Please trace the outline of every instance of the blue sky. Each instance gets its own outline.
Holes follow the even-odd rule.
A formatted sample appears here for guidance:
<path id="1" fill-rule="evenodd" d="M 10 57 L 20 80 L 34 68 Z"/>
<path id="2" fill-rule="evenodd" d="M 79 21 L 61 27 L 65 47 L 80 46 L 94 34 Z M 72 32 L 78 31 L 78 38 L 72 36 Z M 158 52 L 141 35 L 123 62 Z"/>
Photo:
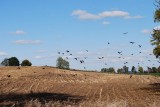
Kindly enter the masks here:
<path id="1" fill-rule="evenodd" d="M 145 68 L 148 66 L 159 66 L 154 55 L 148 55 L 151 54 L 154 47 L 150 43 L 151 35 L 150 33 L 153 28 L 159 24 L 153 22 L 153 16 L 155 8 L 152 0 L 100 0 L 102 1 L 94 0 L 4 0 L 0 2 L 0 35 L 1 39 L 0 46 L 0 60 L 14 56 L 15 56 L 21 61 L 24 59 L 28 59 L 32 62 L 34 66 L 48 65 L 55 66 L 57 57 L 61 56 L 64 58 L 69 57 L 68 62 L 69 60 L 71 68 L 84 69 L 82 68 L 86 67 L 86 69 L 99 70 L 103 67 L 113 67 L 118 68 L 122 67 L 124 62 L 128 62 L 127 66 L 131 67 L 133 65 L 137 67 L 138 65 L 137 63 Z M 74 57 L 78 57 L 81 60 L 85 60 L 85 64 L 80 64 L 79 61 L 75 61 Z M 74 55 L 71 56 L 65 51 L 68 50 Z M 118 51 L 122 51 L 123 57 L 117 53 Z M 58 55 L 57 52 L 65 53 L 65 55 Z M 128 42 L 133 41 L 136 43 L 132 45 Z M 105 57 L 99 61 L 98 57 Z M 137 47 L 142 44 L 141 48 Z M 140 55 L 139 52 L 143 52 Z M 85 56 L 88 59 L 84 59 Z M 151 59 L 151 62 L 147 61 Z M 122 33 L 129 32 L 126 34 Z M 135 55 L 130 55 L 133 53 Z M 108 41 L 110 44 L 108 45 Z M 122 57 L 124 58 L 117 58 Z"/>

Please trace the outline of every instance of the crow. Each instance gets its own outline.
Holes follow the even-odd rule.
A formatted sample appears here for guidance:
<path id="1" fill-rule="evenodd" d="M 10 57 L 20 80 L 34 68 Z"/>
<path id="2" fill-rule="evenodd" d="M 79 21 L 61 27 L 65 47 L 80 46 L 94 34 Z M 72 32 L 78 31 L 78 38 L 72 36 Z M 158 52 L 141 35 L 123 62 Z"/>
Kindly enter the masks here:
<path id="1" fill-rule="evenodd" d="M 71 51 L 67 50 L 65 51 L 68 53 Z"/>
<path id="2" fill-rule="evenodd" d="M 82 60 L 80 60 L 80 63 L 84 63 L 84 61 Z"/>
<path id="3" fill-rule="evenodd" d="M 134 44 L 136 42 L 131 42 L 129 43 Z"/>
<path id="4" fill-rule="evenodd" d="M 124 32 L 123 34 L 128 34 L 128 32 Z"/>
<path id="5" fill-rule="evenodd" d="M 73 58 L 76 60 L 78 60 L 78 58 Z"/>
<path id="6" fill-rule="evenodd" d="M 140 49 L 142 46 L 142 45 L 138 45 Z"/>

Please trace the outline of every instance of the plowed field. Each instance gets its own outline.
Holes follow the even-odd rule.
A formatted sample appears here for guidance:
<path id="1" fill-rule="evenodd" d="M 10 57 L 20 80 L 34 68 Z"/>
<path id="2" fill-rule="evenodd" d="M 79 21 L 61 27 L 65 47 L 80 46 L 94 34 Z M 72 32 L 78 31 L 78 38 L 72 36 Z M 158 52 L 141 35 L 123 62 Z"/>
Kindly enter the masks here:
<path id="1" fill-rule="evenodd" d="M 120 74 L 110 74 L 91 72 L 74 71 L 66 70 L 61 70 L 56 68 L 46 67 L 20 67 L 20 70 L 16 67 L 1 67 L 0 70 L 0 106 L 24 106 L 28 102 L 32 100 L 37 100 L 41 102 L 57 101 L 64 104 L 69 105 L 74 105 L 75 106 L 81 103 L 93 102 L 93 103 L 97 101 L 109 103 L 116 102 L 121 102 L 121 101 L 125 102 L 127 106 L 132 107 L 149 107 L 153 106 L 160 107 L 160 78 L 152 76 L 146 75 L 134 75 L 130 79 L 130 75 Z"/>

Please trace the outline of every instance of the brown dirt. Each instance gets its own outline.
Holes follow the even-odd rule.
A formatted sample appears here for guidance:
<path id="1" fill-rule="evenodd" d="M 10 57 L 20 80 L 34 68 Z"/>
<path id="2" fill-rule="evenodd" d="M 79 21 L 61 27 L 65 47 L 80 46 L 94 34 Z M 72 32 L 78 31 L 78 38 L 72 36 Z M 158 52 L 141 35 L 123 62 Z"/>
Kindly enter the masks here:
<path id="1" fill-rule="evenodd" d="M 160 107 L 160 78 L 152 76 L 146 75 L 134 75 L 130 79 L 130 75 L 118 74 L 110 74 L 91 72 L 72 71 L 68 70 L 60 70 L 55 68 L 49 67 L 20 67 L 20 70 L 16 67 L 0 67 L 0 106 L 4 106 L 6 105 L 10 106 L 15 104 L 20 106 L 24 106 L 24 103 L 37 99 L 43 103 L 51 101 L 58 101 L 62 103 L 77 104 L 84 102 L 93 102 L 97 101 L 108 102 L 108 103 L 118 101 L 125 101 L 129 107 L 148 107 L 155 103 L 157 107 Z"/>

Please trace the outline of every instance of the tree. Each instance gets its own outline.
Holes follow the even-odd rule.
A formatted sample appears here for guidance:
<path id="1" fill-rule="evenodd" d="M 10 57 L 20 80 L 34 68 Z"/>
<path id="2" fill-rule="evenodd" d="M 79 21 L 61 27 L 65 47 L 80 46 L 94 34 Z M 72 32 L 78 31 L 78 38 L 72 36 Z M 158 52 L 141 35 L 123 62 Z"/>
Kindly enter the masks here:
<path id="1" fill-rule="evenodd" d="M 117 73 L 122 73 L 123 71 L 123 69 L 122 68 L 118 68 Z"/>
<path id="2" fill-rule="evenodd" d="M 20 64 L 19 65 L 19 61 L 16 57 L 12 57 L 8 59 L 9 61 L 9 66 L 19 66 Z"/>
<path id="3" fill-rule="evenodd" d="M 159 58 L 160 54 L 160 29 L 158 28 L 154 28 L 153 31 L 152 35 L 151 44 L 155 46 L 154 50 L 153 48 L 153 54 L 157 57 L 155 58 Z M 160 22 L 160 0 L 155 0 L 156 5 L 155 3 L 156 9 L 154 13 L 154 22 Z"/>
<path id="4" fill-rule="evenodd" d="M 22 61 L 21 66 L 31 66 L 33 64 L 28 60 L 26 59 Z"/>
<path id="5" fill-rule="evenodd" d="M 136 73 L 136 69 L 135 66 L 132 66 L 131 72 L 134 73 Z"/>
<path id="6" fill-rule="evenodd" d="M 157 68 L 156 67 L 152 67 L 152 72 L 155 73 L 157 72 Z"/>
<path id="7" fill-rule="evenodd" d="M 9 66 L 9 62 L 8 58 L 5 58 L 1 63 L 2 66 Z"/>
<path id="8" fill-rule="evenodd" d="M 101 72 L 108 73 L 115 73 L 115 69 L 112 67 L 108 68 L 103 68 L 102 67 Z"/>
<path id="9" fill-rule="evenodd" d="M 69 69 L 69 62 L 64 59 L 61 57 L 60 56 L 57 60 L 57 62 L 56 66 L 61 69 Z"/>
<path id="10" fill-rule="evenodd" d="M 139 73 L 143 73 L 143 67 L 139 66 L 138 69 L 138 71 Z"/>
<path id="11" fill-rule="evenodd" d="M 123 71 L 124 73 L 128 73 L 128 69 L 130 69 L 126 66 L 123 66 Z"/>

